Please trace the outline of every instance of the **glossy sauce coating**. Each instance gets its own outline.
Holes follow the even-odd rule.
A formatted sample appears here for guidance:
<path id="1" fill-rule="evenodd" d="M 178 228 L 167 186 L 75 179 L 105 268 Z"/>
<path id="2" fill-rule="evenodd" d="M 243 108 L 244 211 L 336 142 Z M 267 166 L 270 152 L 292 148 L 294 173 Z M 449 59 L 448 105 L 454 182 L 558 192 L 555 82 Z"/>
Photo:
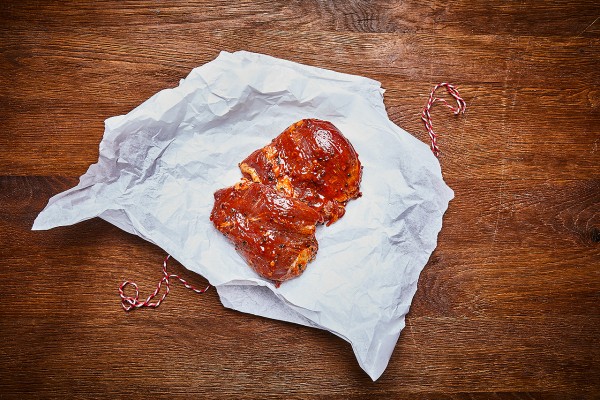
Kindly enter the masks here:
<path id="1" fill-rule="evenodd" d="M 284 195 L 271 186 L 251 182 L 244 179 L 236 185 L 219 190 L 214 194 L 215 202 L 210 218 L 216 228 L 228 238 L 245 260 L 257 273 L 265 278 L 275 281 L 278 286 L 281 282 L 299 275 L 305 270 L 307 263 L 314 259 L 319 245 L 315 237 L 315 226 L 319 219 L 319 214 L 301 201 Z"/>
<path id="2" fill-rule="evenodd" d="M 255 151 L 239 164 L 244 177 L 260 183 L 275 186 L 280 192 L 303 201 L 319 213 L 321 223 L 331 224 L 344 215 L 346 202 L 360 196 L 360 185 L 362 168 L 356 152 L 352 145 L 332 123 L 316 119 L 303 119 L 290 126 L 268 145 Z"/>

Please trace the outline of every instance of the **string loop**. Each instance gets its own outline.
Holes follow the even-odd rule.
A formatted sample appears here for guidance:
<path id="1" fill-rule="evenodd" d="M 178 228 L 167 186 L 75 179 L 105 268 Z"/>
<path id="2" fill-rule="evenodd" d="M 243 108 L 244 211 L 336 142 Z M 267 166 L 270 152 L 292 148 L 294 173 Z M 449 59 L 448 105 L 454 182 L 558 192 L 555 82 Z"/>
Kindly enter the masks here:
<path id="1" fill-rule="evenodd" d="M 446 82 L 442 82 L 434 87 L 431 92 L 428 100 L 422 112 L 421 116 L 431 140 L 431 149 L 435 156 L 439 158 L 440 151 L 437 142 L 438 134 L 434 133 L 430 112 L 433 105 L 437 102 L 441 102 L 452 111 L 455 115 L 464 114 L 466 110 L 466 103 L 459 93 L 456 87 Z M 447 91 L 456 101 L 457 104 L 455 108 L 444 99 L 435 97 L 435 91 L 441 87 L 445 87 Z"/>
<path id="2" fill-rule="evenodd" d="M 119 286 L 119 293 L 121 300 L 121 305 L 125 311 L 129 311 L 143 307 L 157 308 L 163 302 L 170 291 L 170 278 L 176 278 L 187 288 L 197 293 L 201 294 L 207 291 L 211 285 L 209 285 L 203 289 L 198 289 L 191 285 L 177 274 L 169 274 L 167 271 L 167 263 L 171 255 L 167 255 L 163 262 L 163 277 L 158 283 L 156 289 L 143 301 L 139 301 L 139 287 L 135 282 L 125 281 Z M 127 296 L 125 293 L 125 289 L 129 284 L 135 289 L 135 296 Z M 165 290 L 161 297 L 153 303 L 152 300 L 160 293 L 163 283 L 165 284 Z"/>

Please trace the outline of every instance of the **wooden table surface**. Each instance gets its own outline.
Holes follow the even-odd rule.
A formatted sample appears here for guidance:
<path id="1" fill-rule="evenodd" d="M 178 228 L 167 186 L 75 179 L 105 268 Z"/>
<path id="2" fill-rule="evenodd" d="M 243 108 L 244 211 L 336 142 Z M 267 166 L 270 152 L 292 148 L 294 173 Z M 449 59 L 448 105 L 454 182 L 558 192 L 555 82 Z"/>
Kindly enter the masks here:
<path id="1" fill-rule="evenodd" d="M 600 4 L 596 1 L 345 1 L 114 1 L 3 1 L 0 5 L 0 225 L 1 249 L 0 398 L 88 397 L 264 398 L 268 397 L 403 398 L 600 398 Z M 144 294 L 150 292 L 161 275 L 162 250 L 99 219 L 43 232 L 30 232 L 33 220 L 51 196 L 72 187 L 97 157 L 105 118 L 126 113 L 159 90 L 172 87 L 193 68 L 214 59 L 221 50 L 234 51 L 243 49 L 376 79 L 386 88 L 385 103 L 391 120 L 422 140 L 427 140 L 419 115 L 432 85 L 447 80 L 457 84 L 469 107 L 464 118 L 456 118 L 440 106 L 433 111 L 436 128 L 445 134 L 440 140 L 442 173 L 456 194 L 447 212 L 438 245 L 423 273 L 404 329 L 386 372 L 375 384 L 359 367 L 348 343 L 326 332 L 224 309 L 214 289 L 200 297 L 176 284 L 160 309 L 125 313 L 120 306 L 116 287 L 125 279 L 136 280 Z M 174 262 L 173 269 L 198 286 L 206 282 Z"/>

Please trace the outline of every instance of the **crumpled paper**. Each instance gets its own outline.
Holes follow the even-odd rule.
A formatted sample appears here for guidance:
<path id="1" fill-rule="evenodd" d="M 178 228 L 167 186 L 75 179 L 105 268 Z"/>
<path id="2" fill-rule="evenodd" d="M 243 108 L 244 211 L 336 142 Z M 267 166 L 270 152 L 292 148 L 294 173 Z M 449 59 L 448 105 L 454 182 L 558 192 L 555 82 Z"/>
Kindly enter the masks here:
<path id="1" fill-rule="evenodd" d="M 48 229 L 99 217 L 162 248 L 189 269 L 205 277 L 216 288 L 224 306 L 244 312 L 327 330 L 350 342 L 360 365 L 374 381 L 383 373 L 394 349 L 415 291 L 419 275 L 435 247 L 443 215 L 454 193 L 442 180 L 440 165 L 427 146 L 391 122 L 385 110 L 380 83 L 370 79 L 303 65 L 259 54 L 242 51 L 233 53 L 223 52 L 214 60 L 193 70 L 176 88 L 161 91 L 127 114 L 107 119 L 98 162 L 89 168 L 76 187 L 52 197 L 33 225 L 34 230 Z M 225 237 L 214 228 L 209 220 L 215 190 L 235 184 L 241 176 L 237 164 L 254 150 L 262 147 L 292 123 L 303 118 L 316 118 L 331 121 L 353 144 L 364 167 L 360 198 L 349 202 L 345 216 L 330 227 L 317 227 L 319 250 L 316 258 L 301 276 L 276 287 L 249 268 Z"/>

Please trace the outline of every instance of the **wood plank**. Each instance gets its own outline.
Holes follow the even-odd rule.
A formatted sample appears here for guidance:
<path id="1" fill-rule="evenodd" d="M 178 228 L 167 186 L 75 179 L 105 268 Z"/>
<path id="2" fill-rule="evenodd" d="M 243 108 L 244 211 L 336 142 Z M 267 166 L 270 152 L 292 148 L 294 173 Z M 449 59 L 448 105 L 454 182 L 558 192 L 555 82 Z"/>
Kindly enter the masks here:
<path id="1" fill-rule="evenodd" d="M 462 38 L 462 43 L 453 37 L 453 45 L 435 41 L 431 36 L 419 35 L 394 39 L 391 47 L 389 38 L 372 38 L 364 34 L 348 34 L 331 38 L 322 36 L 300 37 L 279 32 L 283 44 L 294 47 L 302 41 L 304 45 L 337 47 L 344 46 L 344 39 L 367 44 L 366 53 L 358 47 L 346 56 L 354 66 L 363 58 L 363 74 L 380 80 L 389 91 L 386 99 L 392 120 L 423 138 L 418 113 L 433 82 L 453 75 L 469 104 L 467 117 L 455 121 L 441 109 L 435 113 L 436 125 L 451 133 L 441 141 L 444 167 L 449 176 L 460 173 L 473 177 L 568 179 L 583 174 L 599 177 L 598 130 L 589 122 L 600 114 L 600 92 L 592 85 L 600 79 L 595 72 L 600 46 L 589 39 L 571 39 L 558 43 L 541 38 L 512 41 L 499 37 Z M 13 135 L 0 135 L 0 144 L 12 150 L 0 156 L 0 170 L 5 174 L 73 174 L 71 167 L 82 173 L 95 160 L 105 118 L 126 112 L 160 89 L 173 86 L 189 69 L 155 64 L 174 55 L 154 52 L 147 58 L 145 48 L 135 47 L 119 38 L 107 38 L 98 33 L 75 36 L 70 32 L 64 32 L 42 45 L 38 36 L 30 33 L 26 38 L 13 37 L 7 53 L 15 63 L 4 65 L 11 79 L 0 80 L 0 108 L 6 116 L 5 126 Z M 467 74 L 438 74 L 432 63 L 452 64 L 434 57 L 429 53 L 456 51 L 456 46 L 472 53 L 459 57 L 466 66 Z M 574 73 L 566 76 L 562 73 L 562 58 L 583 50 L 576 64 L 567 66 Z M 309 57 L 309 63 L 349 72 L 343 65 L 333 65 L 321 56 Z M 421 56 L 428 58 L 431 66 L 412 72 L 406 70 L 407 66 L 414 68 Z M 194 65 L 191 47 L 189 53 L 181 53 L 190 69 Z M 275 33 L 265 34 L 257 33 L 259 39 L 273 41 Z M 477 73 L 484 65 L 492 68 L 489 75 Z M 40 71 L 51 74 L 55 79 L 39 79 Z M 553 59 L 545 59 L 548 52 L 556 55 Z M 466 70 L 453 65 L 454 71 Z M 300 56 L 306 60 L 308 51 Z M 64 69 L 75 72 L 63 74 Z M 553 78 L 549 71 L 559 74 Z M 132 42 L 144 40 L 140 36 Z M 92 46 L 94 51 L 83 51 Z M 186 43 L 191 46 L 191 38 Z"/>
<path id="2" fill-rule="evenodd" d="M 509 179 L 505 181 L 487 180 L 472 180 L 459 177 L 447 176 L 448 184 L 455 189 L 455 197 L 451 202 L 444 222 L 450 229 L 441 231 L 449 242 L 466 247 L 482 248 L 498 246 L 510 246 L 514 248 L 546 248 L 549 242 L 561 248 L 594 248 L 598 246 L 600 226 L 600 180 L 574 180 L 568 181 L 550 180 L 535 182 L 525 180 Z"/>
<path id="3" fill-rule="evenodd" d="M 507 316 L 536 316 L 550 318 L 559 318 L 564 315 L 581 316 L 600 313 L 600 275 L 596 269 L 600 259 L 600 252 L 597 248 L 584 250 L 545 249 L 541 250 L 524 247 L 517 250 L 513 247 L 504 245 L 489 249 L 461 247 L 448 249 L 448 244 L 442 242 L 433 255 L 419 280 L 419 288 L 411 309 L 411 315 L 462 317 L 471 317 L 484 315 Z"/>
<path id="4" fill-rule="evenodd" d="M 462 85 L 461 90 L 470 102 L 466 117 L 456 118 L 442 108 L 434 109 L 433 116 L 436 130 L 442 135 L 439 142 L 442 152 L 441 162 L 445 176 L 452 183 L 454 178 L 513 180 L 532 179 L 571 179 L 583 176 L 598 179 L 600 175 L 599 137 L 590 121 L 597 112 L 590 106 L 586 106 L 583 99 L 586 93 L 571 93 L 577 99 L 563 103 L 562 108 L 528 110 L 528 105 L 540 95 L 552 96 L 553 91 L 540 89 L 538 94 L 514 93 L 518 99 L 507 113 L 501 110 L 506 97 L 502 90 L 490 88 L 483 99 L 478 96 L 481 90 L 468 85 Z M 12 151 L 0 155 L 0 170 L 4 174 L 64 174 L 70 176 L 83 174 L 89 165 L 97 161 L 99 144 L 103 131 L 103 120 L 110 115 L 108 110 L 103 116 L 98 107 L 75 104 L 69 109 L 60 99 L 56 99 L 57 106 L 50 106 L 38 111 L 33 103 L 31 111 L 18 113 L 19 106 L 11 101 L 5 103 L 8 107 L 7 114 L 13 116 L 6 118 L 5 127 L 14 134 L 0 137 L 0 145 Z M 414 88 L 405 100 L 387 100 L 390 119 L 426 143 L 427 139 L 418 113 L 425 101 L 421 95 L 429 90 L 424 82 L 410 84 Z M 115 103 L 113 115 L 128 111 Z M 542 136 L 538 129 L 546 129 Z"/>
<path id="5" fill-rule="evenodd" d="M 599 39 L 578 37 L 552 38 L 531 36 L 511 37 L 492 35 L 459 35 L 447 36 L 422 33 L 397 35 L 383 33 L 375 35 L 357 32 L 290 31 L 245 29 L 217 29 L 203 39 L 203 46 L 198 46 L 198 32 L 193 29 L 182 31 L 177 27 L 138 26 L 131 29 L 124 34 L 105 27 L 90 28 L 85 31 L 56 27 L 51 30 L 1 31 L 4 41 L 5 65 L 21 66 L 16 75 L 25 77 L 28 67 L 45 59 L 50 66 L 58 62 L 79 65 L 83 62 L 102 62 L 116 70 L 125 65 L 140 71 L 148 67 L 179 68 L 184 75 L 192 68 L 212 59 L 222 50 L 231 51 L 244 50 L 253 51 L 349 73 L 368 75 L 376 73 L 413 79 L 425 77 L 434 82 L 452 75 L 456 80 L 469 82 L 523 84 L 523 73 L 530 75 L 528 85 L 546 87 L 551 82 L 564 84 L 555 87 L 568 88 L 570 80 L 581 79 L 585 82 L 597 82 L 595 71 L 597 57 L 600 52 Z"/>
<path id="6" fill-rule="evenodd" d="M 373 394 L 389 395 L 402 390 L 414 392 L 463 391 L 550 390 L 554 391 L 589 390 L 598 384 L 598 365 L 593 362 L 599 356 L 597 347 L 590 343 L 581 345 L 592 335 L 597 334 L 598 318 L 585 319 L 568 317 L 558 319 L 538 318 L 409 318 L 409 326 L 400 340 L 388 369 L 377 385 L 372 386 L 357 365 L 349 348 L 343 341 L 326 332 L 225 311 L 210 315 L 172 312 L 145 312 L 126 314 L 121 310 L 102 312 L 103 318 L 93 318 L 100 310 L 88 307 L 83 313 L 75 309 L 71 314 L 46 316 L 32 313 L 9 321 L 1 330 L 10 329 L 12 333 L 3 350 L 15 355 L 12 388 L 24 380 L 38 381 L 38 387 L 51 394 L 53 390 L 88 390 L 104 392 L 127 375 L 127 387 L 172 391 L 188 390 L 209 392 L 220 389 L 218 382 L 236 382 L 221 386 L 220 394 L 233 395 L 259 391 L 283 394 L 290 393 L 332 395 L 342 392 L 350 394 L 365 393 L 365 384 Z M 398 380 L 403 382 L 401 389 L 393 383 Z M 148 376 L 158 376 L 162 379 L 148 380 Z M 64 327 L 60 332 L 52 327 L 57 325 Z M 306 375 L 310 371 L 310 384 L 306 383 Z M 164 365 L 169 365 L 168 374 L 164 374 Z M 26 376 L 29 370 L 35 371 L 34 376 Z M 111 388 L 119 392 L 124 388 Z"/>
<path id="7" fill-rule="evenodd" d="M 600 13 L 600 7 L 597 3 L 583 0 L 566 2 L 531 1 L 526 3 L 511 3 L 467 0 L 446 2 L 408 0 L 400 2 L 372 1 L 319 2 L 307 0 L 285 1 L 245 1 L 236 2 L 234 8 L 228 1 L 173 1 L 154 4 L 147 6 L 134 1 L 104 1 L 91 3 L 73 4 L 68 8 L 52 2 L 24 1 L 16 8 L 8 1 L 0 10 L 0 25 L 8 24 L 18 26 L 25 21 L 35 21 L 35 25 L 47 28 L 58 26 L 78 27 L 91 25 L 112 26 L 117 19 L 120 26 L 133 27 L 144 25 L 193 25 L 207 31 L 223 28 L 245 29 L 249 28 L 260 29 L 385 33 L 416 33 L 424 31 L 456 35 L 465 34 L 496 34 L 501 35 L 578 36 L 599 37 L 600 29 L 595 18 Z"/>

